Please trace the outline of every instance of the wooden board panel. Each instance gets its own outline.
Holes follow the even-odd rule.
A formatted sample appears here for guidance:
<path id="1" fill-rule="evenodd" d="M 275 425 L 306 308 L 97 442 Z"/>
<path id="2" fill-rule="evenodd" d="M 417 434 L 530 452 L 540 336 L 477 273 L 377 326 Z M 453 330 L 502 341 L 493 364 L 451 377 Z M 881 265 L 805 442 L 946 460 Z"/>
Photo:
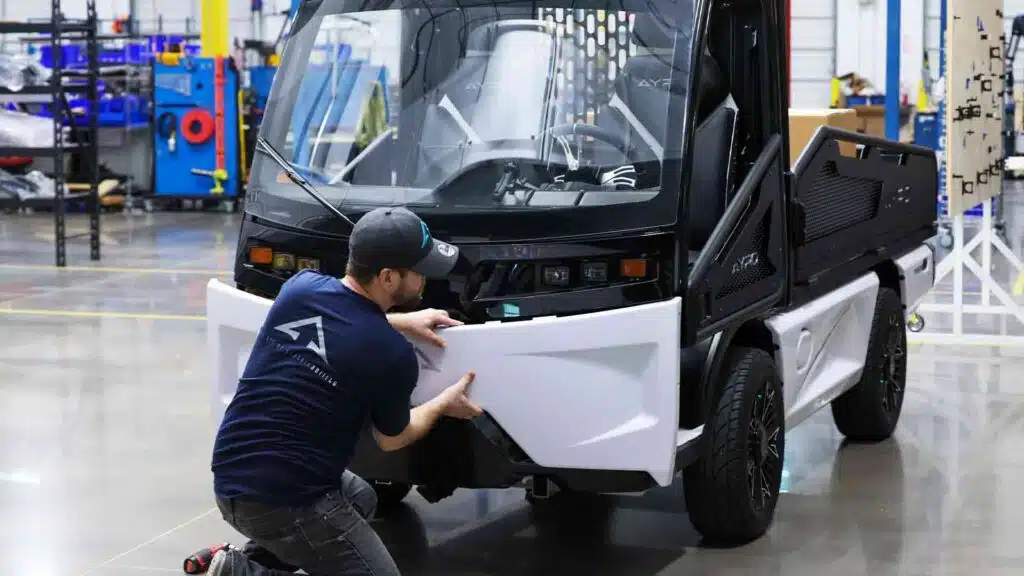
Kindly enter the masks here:
<path id="1" fill-rule="evenodd" d="M 945 177 L 949 216 L 959 215 L 1002 192 L 1002 149 L 1004 70 L 1004 39 L 1003 0 L 946 0 L 948 9 L 946 39 L 946 172 Z"/>

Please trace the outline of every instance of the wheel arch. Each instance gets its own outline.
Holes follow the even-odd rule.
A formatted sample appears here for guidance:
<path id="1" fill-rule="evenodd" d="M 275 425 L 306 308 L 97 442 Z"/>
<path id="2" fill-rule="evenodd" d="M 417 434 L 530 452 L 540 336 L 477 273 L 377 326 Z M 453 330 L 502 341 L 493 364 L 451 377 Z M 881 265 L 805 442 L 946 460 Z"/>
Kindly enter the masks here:
<path id="1" fill-rule="evenodd" d="M 895 290 L 902 301 L 904 295 L 901 292 L 901 280 L 902 274 L 897 263 L 889 258 L 876 265 L 873 270 L 878 277 L 880 282 L 880 288 L 889 288 Z"/>
<path id="2" fill-rule="evenodd" d="M 749 347 L 763 350 L 774 358 L 777 347 L 772 333 L 763 320 L 755 318 L 747 321 L 737 327 L 725 330 L 717 334 L 712 341 L 704 369 L 703 384 L 705 407 L 703 415 L 705 422 L 709 410 L 717 403 L 719 391 L 716 386 L 725 367 L 725 363 L 730 351 L 737 347 Z"/>

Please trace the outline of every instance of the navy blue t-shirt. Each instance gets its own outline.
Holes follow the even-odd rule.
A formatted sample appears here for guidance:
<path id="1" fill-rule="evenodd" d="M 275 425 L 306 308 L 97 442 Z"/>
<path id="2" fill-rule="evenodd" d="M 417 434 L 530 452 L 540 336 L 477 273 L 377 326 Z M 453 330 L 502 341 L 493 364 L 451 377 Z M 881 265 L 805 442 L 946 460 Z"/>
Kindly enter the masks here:
<path id="1" fill-rule="evenodd" d="M 275 505 L 294 506 L 311 503 L 324 494 L 340 487 L 341 477 L 350 460 L 367 417 L 383 435 L 399 435 L 409 423 L 410 397 L 418 377 L 418 361 L 411 343 L 391 327 L 382 308 L 344 285 L 340 279 L 306 270 L 295 275 L 283 285 L 258 336 L 235 395 L 228 407 L 216 438 L 212 463 L 215 494 L 222 498 L 238 498 Z"/>

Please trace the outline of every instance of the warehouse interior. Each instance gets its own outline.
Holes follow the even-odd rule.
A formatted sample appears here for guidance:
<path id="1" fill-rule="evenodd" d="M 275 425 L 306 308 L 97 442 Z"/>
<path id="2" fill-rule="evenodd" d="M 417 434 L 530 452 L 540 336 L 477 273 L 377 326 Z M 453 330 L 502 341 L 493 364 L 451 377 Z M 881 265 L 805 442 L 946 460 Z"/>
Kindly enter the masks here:
<path id="1" fill-rule="evenodd" d="M 210 464 L 215 435 L 249 352 L 224 351 L 245 331 L 252 340 L 273 297 L 249 272 L 257 267 L 278 280 L 306 267 L 341 277 L 345 260 L 264 248 L 278 238 L 265 222 L 293 217 L 290 233 L 318 250 L 348 233 L 329 213 L 350 210 L 361 186 L 335 187 L 351 169 L 319 160 L 338 175 L 317 173 L 316 150 L 278 170 L 257 135 L 282 148 L 298 130 L 291 108 L 321 60 L 284 52 L 291 42 L 342 47 L 365 23 L 302 35 L 302 26 L 333 12 L 371 10 L 334 0 L 51 0 L 45 4 L 0 0 L 0 232 L 0 557 L 0 571 L 37 576 L 184 574 L 192 558 L 222 543 L 245 544 L 215 505 Z M 1024 567 L 1024 552 L 1010 536 L 1019 519 L 1015 489 L 1024 479 L 1018 447 L 1024 440 L 1024 139 L 1024 59 L 1015 59 L 1024 29 L 1024 0 L 782 0 L 676 1 L 669 10 L 779 10 L 785 25 L 766 36 L 786 54 L 778 84 L 785 87 L 779 157 L 788 159 L 784 198 L 796 197 L 799 171 L 814 160 L 806 151 L 844 134 L 863 137 L 834 145 L 836 155 L 865 158 L 892 143 L 901 143 L 898 165 L 915 167 L 909 157 L 929 160 L 930 173 L 877 185 L 882 194 L 926 195 L 934 213 L 927 245 L 927 292 L 917 302 L 904 302 L 906 371 L 900 419 L 890 438 L 853 442 L 839 431 L 824 392 L 806 420 L 786 431 L 774 512 L 764 534 L 737 545 L 713 544 L 692 518 L 679 468 L 670 483 L 641 491 L 542 490 L 535 484 L 458 488 L 435 503 L 416 490 L 369 522 L 407 575 L 930 575 L 1018 575 Z M 418 82 L 388 57 L 407 49 L 402 30 L 376 20 L 378 29 L 368 37 L 377 55 L 334 101 L 360 101 L 338 113 L 327 103 L 310 105 L 357 135 L 345 141 L 342 162 L 360 162 L 373 148 L 361 133 L 400 124 L 390 117 L 376 129 L 364 116 L 408 111 L 400 93 Z M 666 119 L 658 120 L 683 134 L 695 167 L 712 154 L 685 124 Z M 232 320 L 223 295 L 238 288 L 252 317 Z M 679 18 L 687 40 L 719 28 Z M 549 413 L 544 395 L 531 399 L 538 414 Z M 332 186 L 341 191 L 329 201 L 313 197 Z M 500 234 L 480 229 L 447 240 Z M 631 11 L 668 0 L 636 0 Z M 413 10 L 379 2 L 380 12 Z M 417 202 L 393 192 L 392 204 Z M 712 262 L 691 254 L 691 267 Z M 520 78 L 524 94 L 538 83 Z M 762 173 L 751 156 L 747 174 Z M 878 259 L 898 257 L 876 248 Z"/>

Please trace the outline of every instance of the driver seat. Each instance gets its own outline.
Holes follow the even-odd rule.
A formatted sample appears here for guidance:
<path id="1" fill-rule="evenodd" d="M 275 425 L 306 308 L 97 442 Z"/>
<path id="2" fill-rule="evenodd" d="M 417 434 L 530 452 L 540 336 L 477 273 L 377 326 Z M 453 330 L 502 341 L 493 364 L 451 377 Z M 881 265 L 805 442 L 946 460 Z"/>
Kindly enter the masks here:
<path id="1" fill-rule="evenodd" d="M 697 127 L 693 141 L 700 144 L 694 149 L 691 168 L 684 171 L 690 178 L 688 206 L 689 224 L 689 245 L 691 252 L 699 252 L 724 214 L 731 192 L 733 167 L 735 160 L 734 143 L 737 121 L 737 106 L 728 89 L 726 78 L 713 55 L 705 47 L 699 61 L 701 81 L 695 98 Z M 646 141 L 652 137 L 657 148 L 664 149 L 667 138 L 665 124 L 669 109 L 682 110 L 682 101 L 687 95 L 688 86 L 672 82 L 673 25 L 663 22 L 655 14 L 636 14 L 633 34 L 639 53 L 628 60 L 616 82 L 616 92 L 635 118 L 631 119 L 613 109 L 607 113 L 619 115 L 631 142 L 638 146 L 638 154 L 633 160 L 641 163 L 660 160 L 660 155 Z M 678 76 L 687 79 L 691 76 L 685 73 Z"/>

